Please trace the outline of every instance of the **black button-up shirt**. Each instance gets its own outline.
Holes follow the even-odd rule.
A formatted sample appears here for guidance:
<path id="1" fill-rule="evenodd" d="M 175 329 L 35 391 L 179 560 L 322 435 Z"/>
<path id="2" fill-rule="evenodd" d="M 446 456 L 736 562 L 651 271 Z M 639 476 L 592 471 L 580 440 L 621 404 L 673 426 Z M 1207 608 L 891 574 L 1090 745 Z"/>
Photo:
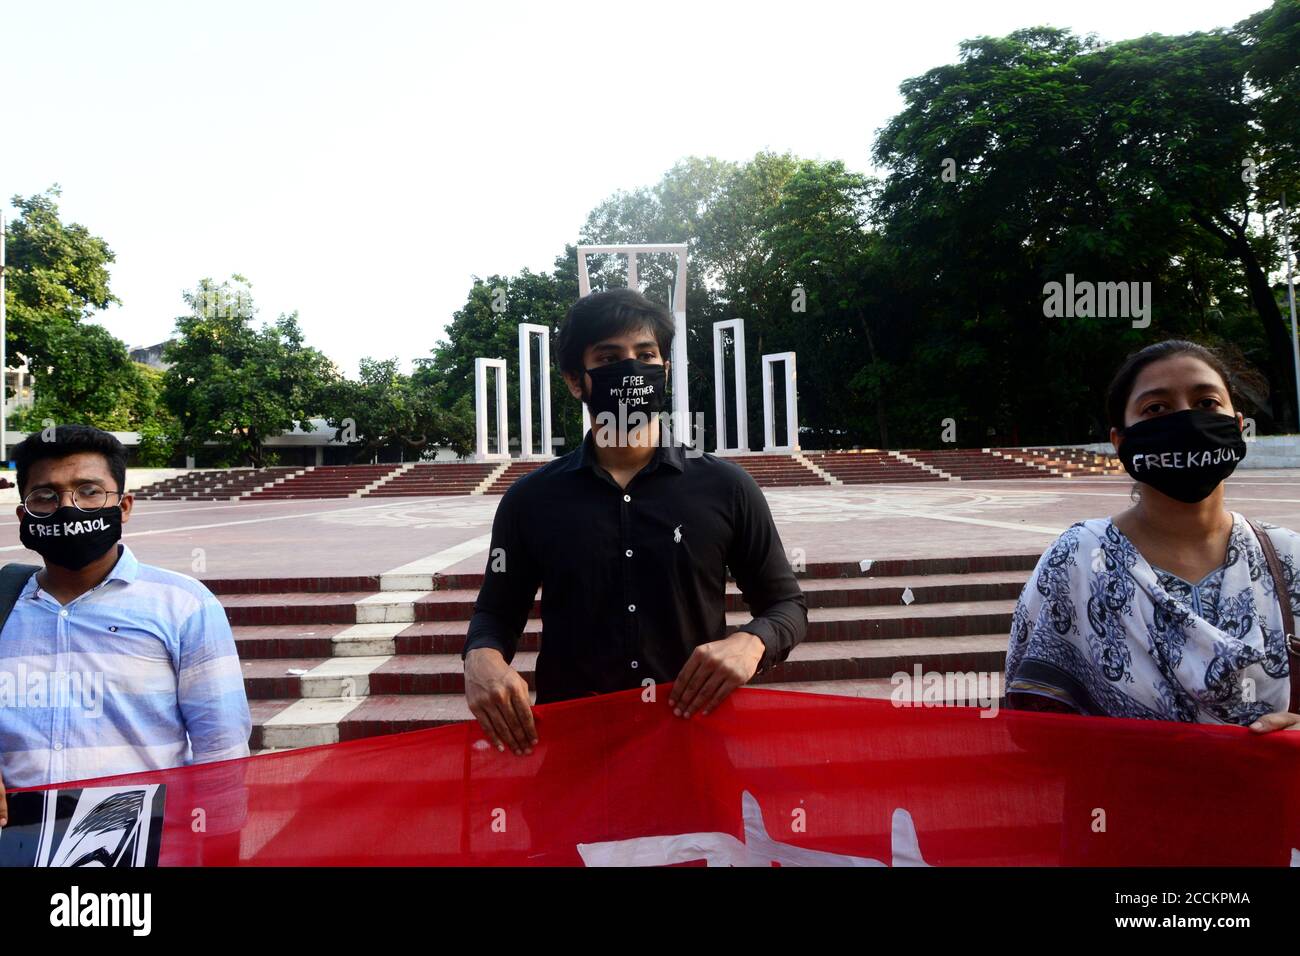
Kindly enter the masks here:
<path id="1" fill-rule="evenodd" d="M 708 454 L 693 456 L 680 446 L 659 446 L 646 466 L 622 489 L 596 460 L 591 432 L 580 448 L 517 480 L 502 497 L 495 515 L 486 570 L 462 656 L 479 647 L 495 647 L 511 661 L 540 584 L 543 638 L 535 671 L 538 704 L 641 686 L 648 677 L 656 683 L 674 681 L 695 647 L 728 636 L 724 601 L 729 568 L 754 618 L 738 629 L 756 634 L 765 646 L 760 671 L 784 660 L 807 631 L 807 603 L 787 559 L 764 495 L 744 469 Z"/>

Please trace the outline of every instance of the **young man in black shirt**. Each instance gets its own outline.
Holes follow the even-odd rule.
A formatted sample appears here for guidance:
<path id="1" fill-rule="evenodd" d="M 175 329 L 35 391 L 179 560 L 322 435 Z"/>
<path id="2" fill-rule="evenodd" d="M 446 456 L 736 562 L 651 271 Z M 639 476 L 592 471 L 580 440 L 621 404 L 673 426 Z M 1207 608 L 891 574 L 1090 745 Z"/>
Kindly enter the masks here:
<path id="1" fill-rule="evenodd" d="M 632 289 L 617 289 L 587 296 L 570 309 L 558 339 L 559 367 L 572 394 L 587 404 L 594 422 L 581 447 L 517 481 L 503 496 L 495 516 L 487 566 L 463 652 L 467 703 L 490 741 L 499 749 L 530 754 L 537 740 L 526 681 L 510 665 L 540 584 L 543 637 L 536 669 L 537 704 L 608 692 L 673 680 L 669 702 L 678 716 L 710 712 L 736 688 L 785 658 L 807 631 L 807 604 L 786 557 L 766 501 L 753 478 L 738 466 L 676 443 L 660 426 L 673 330 L 672 315 Z M 730 634 L 725 621 L 725 592 L 728 567 L 742 591 L 753 619 Z"/>

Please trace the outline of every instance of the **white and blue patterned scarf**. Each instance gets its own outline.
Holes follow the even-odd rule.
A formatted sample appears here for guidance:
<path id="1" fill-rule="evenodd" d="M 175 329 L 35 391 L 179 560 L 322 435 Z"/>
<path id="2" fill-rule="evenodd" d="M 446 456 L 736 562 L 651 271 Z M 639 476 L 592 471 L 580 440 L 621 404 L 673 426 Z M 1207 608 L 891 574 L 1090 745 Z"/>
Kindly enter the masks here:
<path id="1" fill-rule="evenodd" d="M 1234 512 L 1225 565 L 1212 576 L 1218 593 L 1195 609 L 1179 579 L 1153 568 L 1108 517 L 1074 524 L 1044 553 L 1023 591 L 1013 617 L 1006 666 L 1006 690 L 1054 698 L 1085 714 L 1180 721 L 1247 725 L 1265 713 L 1287 710 L 1289 702 L 1289 671 L 1280 610 L 1262 550 L 1244 517 Z M 1296 571 L 1300 555 L 1300 534 L 1264 523 L 1279 554 L 1293 611 L 1300 616 Z"/>

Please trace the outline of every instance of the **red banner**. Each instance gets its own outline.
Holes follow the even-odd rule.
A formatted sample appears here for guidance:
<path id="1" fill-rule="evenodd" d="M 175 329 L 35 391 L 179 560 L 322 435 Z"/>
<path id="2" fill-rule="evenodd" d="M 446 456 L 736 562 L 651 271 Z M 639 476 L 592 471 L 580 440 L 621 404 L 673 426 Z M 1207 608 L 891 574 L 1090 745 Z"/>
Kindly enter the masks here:
<path id="1" fill-rule="evenodd" d="M 156 858 L 161 865 L 1111 865 L 1291 865 L 1300 841 L 1300 803 L 1293 785 L 1300 762 L 1300 733 L 1252 734 L 1242 728 L 1005 712 L 989 718 L 974 708 L 898 708 L 889 702 L 745 688 L 708 717 L 674 718 L 663 687 L 629 692 L 535 708 L 540 745 L 525 758 L 489 748 L 475 724 L 464 724 L 207 765 L 77 784 L 81 808 L 66 812 L 72 821 L 32 829 L 31 851 L 45 861 L 99 858 L 128 862 Z M 23 842 L 9 827 L 0 837 L 13 853 Z M 140 808 L 136 829 L 122 823 L 124 807 Z M 162 814 L 149 833 L 148 808 Z"/>

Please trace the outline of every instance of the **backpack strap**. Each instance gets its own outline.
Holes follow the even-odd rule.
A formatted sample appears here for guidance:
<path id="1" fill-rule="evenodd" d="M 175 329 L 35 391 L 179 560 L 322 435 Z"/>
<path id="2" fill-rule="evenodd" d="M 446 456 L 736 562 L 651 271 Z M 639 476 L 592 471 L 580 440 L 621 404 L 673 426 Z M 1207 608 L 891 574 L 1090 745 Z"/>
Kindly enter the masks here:
<path id="1" fill-rule="evenodd" d="M 1262 527 L 1253 520 L 1246 519 L 1259 541 L 1272 580 L 1281 613 L 1288 654 L 1288 667 L 1290 679 L 1290 695 L 1289 710 L 1294 713 L 1300 705 L 1300 643 L 1295 632 L 1295 623 L 1282 566 L 1272 540 Z"/>
<path id="2" fill-rule="evenodd" d="M 18 599 L 32 575 L 41 569 L 39 565 L 11 563 L 0 567 L 0 629 L 1 631 Z"/>

